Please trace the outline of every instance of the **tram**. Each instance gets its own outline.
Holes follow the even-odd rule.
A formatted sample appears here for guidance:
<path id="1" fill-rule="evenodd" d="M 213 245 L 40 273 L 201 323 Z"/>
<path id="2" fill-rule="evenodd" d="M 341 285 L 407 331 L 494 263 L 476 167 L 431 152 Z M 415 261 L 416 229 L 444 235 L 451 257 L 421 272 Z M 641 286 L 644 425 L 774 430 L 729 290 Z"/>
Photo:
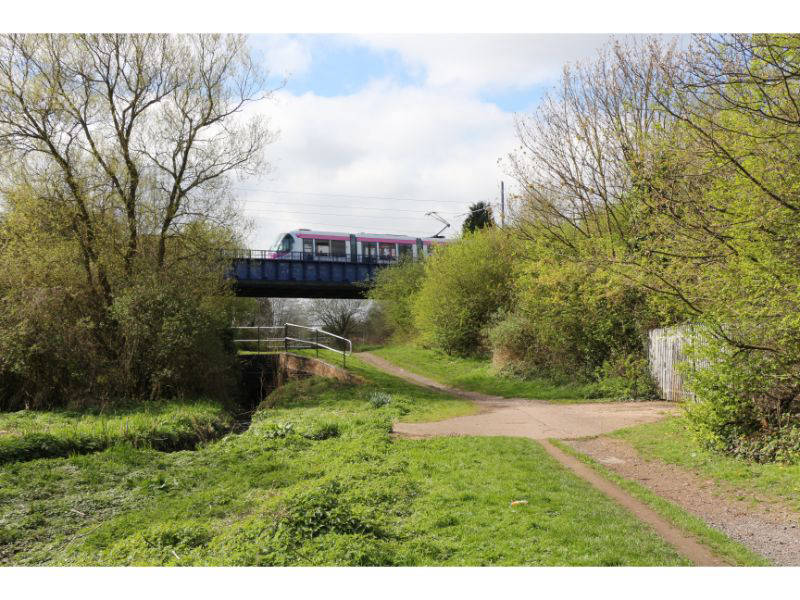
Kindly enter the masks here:
<path id="1" fill-rule="evenodd" d="M 434 246 L 446 243 L 450 240 L 435 237 L 417 238 L 409 236 L 361 232 L 357 233 L 321 231 L 301 228 L 280 234 L 271 248 L 264 252 L 264 258 L 286 258 L 302 260 L 350 262 L 384 263 L 393 262 L 404 258 L 415 259 L 428 255 Z"/>

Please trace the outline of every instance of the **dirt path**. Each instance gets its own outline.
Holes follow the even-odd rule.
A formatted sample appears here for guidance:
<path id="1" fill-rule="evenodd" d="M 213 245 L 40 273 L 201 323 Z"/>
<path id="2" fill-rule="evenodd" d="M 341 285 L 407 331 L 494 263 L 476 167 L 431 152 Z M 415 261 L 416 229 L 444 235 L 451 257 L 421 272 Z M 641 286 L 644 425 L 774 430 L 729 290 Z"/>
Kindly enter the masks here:
<path id="1" fill-rule="evenodd" d="M 427 437 L 447 435 L 513 436 L 537 439 L 548 454 L 564 466 L 627 509 L 650 526 L 679 552 L 695 564 L 701 566 L 721 566 L 727 564 L 692 537 L 673 526 L 645 504 L 579 461 L 548 442 L 546 438 L 565 438 L 595 435 L 638 423 L 654 421 L 677 409 L 666 403 L 636 403 L 557 405 L 539 401 L 519 399 L 507 399 L 452 388 L 400 368 L 385 360 L 369 353 L 359 353 L 359 358 L 384 371 L 416 384 L 440 390 L 476 401 L 482 408 L 481 414 L 454 418 L 432 423 L 408 424 L 394 424 L 394 432 L 413 437 Z"/>
<path id="2" fill-rule="evenodd" d="M 777 565 L 800 566 L 800 519 L 797 513 L 786 506 L 736 489 L 721 486 L 692 472 L 657 460 L 649 461 L 642 458 L 631 445 L 622 440 L 601 437 L 593 439 L 569 441 L 570 445 L 579 451 L 588 455 L 625 478 L 636 481 L 658 495 L 671 501 L 757 553 L 768 558 Z"/>

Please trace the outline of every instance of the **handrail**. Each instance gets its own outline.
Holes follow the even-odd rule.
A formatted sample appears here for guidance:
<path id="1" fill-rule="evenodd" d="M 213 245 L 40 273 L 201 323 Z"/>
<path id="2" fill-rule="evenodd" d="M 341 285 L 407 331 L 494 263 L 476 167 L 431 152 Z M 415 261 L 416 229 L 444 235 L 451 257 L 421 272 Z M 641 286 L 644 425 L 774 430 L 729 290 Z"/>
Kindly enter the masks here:
<path id="1" fill-rule="evenodd" d="M 289 346 L 289 342 L 295 342 L 303 344 L 307 344 L 317 349 L 317 357 L 319 354 L 319 349 L 322 348 L 342 355 L 343 364 L 346 366 L 346 357 L 352 355 L 352 341 L 346 338 L 326 331 L 319 328 L 311 327 L 287 322 L 283 325 L 275 326 L 240 326 L 232 327 L 233 330 L 258 330 L 258 335 L 257 339 L 233 339 L 234 343 L 257 343 L 257 352 L 260 352 L 262 342 L 282 342 L 284 346 L 284 350 L 288 352 Z M 334 348 L 319 341 L 319 334 L 326 335 L 341 340 L 347 344 L 346 349 L 342 350 Z M 308 330 L 314 332 L 315 339 L 304 339 L 288 336 L 288 327 L 293 327 Z M 260 335 L 260 329 L 284 329 L 284 336 L 279 338 L 262 338 Z"/>
<path id="2" fill-rule="evenodd" d="M 352 354 L 352 342 L 348 339 L 338 335 L 322 330 L 318 328 L 314 328 L 291 323 L 286 323 L 285 326 L 291 326 L 306 329 L 320 333 L 323 333 L 327 335 L 347 342 L 349 349 L 347 354 L 350 355 Z"/>

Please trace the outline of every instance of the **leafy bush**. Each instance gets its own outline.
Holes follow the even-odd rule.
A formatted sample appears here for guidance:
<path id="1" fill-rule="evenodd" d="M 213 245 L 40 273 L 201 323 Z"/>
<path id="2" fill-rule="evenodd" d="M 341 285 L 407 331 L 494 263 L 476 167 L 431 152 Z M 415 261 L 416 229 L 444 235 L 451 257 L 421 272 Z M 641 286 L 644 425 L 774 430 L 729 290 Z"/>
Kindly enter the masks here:
<path id="1" fill-rule="evenodd" d="M 414 300 L 413 309 L 415 325 L 423 342 L 451 354 L 468 355 L 480 352 L 483 346 L 482 332 L 494 313 L 510 304 L 513 258 L 511 241 L 505 231 L 491 228 L 467 235 L 455 242 L 439 248 L 425 261 L 425 275 L 421 287 Z"/>
<path id="2" fill-rule="evenodd" d="M 231 232 L 193 225 L 167 245 L 168 262 L 161 267 L 156 264 L 157 247 L 143 240 L 135 262 L 125 269 L 111 242 L 104 249 L 109 291 L 98 300 L 95 278 L 87 276 L 77 242 L 57 226 L 58 217 L 40 201 L 20 191 L 8 195 L 8 206 L 0 223 L 0 410 L 62 407 L 68 404 L 98 406 L 129 401 L 184 396 L 205 396 L 223 400 L 230 396 L 236 383 L 235 354 L 229 329 L 232 293 L 224 277 L 228 265 L 220 251 L 231 244 Z"/>
<path id="3" fill-rule="evenodd" d="M 732 454 L 741 458 L 761 463 L 776 462 L 791 464 L 800 464 L 800 423 L 795 419 L 784 426 L 770 432 L 762 433 L 749 437 L 736 438 L 727 450 Z"/>
<path id="4" fill-rule="evenodd" d="M 745 352 L 733 347 L 723 339 L 706 334 L 688 346 L 688 356 L 704 361 L 698 369 L 691 369 L 687 363 L 683 369 L 689 389 L 695 393 L 697 400 L 688 405 L 687 418 L 694 433 L 705 446 L 760 461 L 769 460 L 791 461 L 797 439 L 795 430 L 800 422 L 800 388 L 797 377 L 798 367 L 794 360 L 785 361 L 776 353 L 753 350 Z M 787 436 L 784 443 L 779 438 Z"/>
<path id="5" fill-rule="evenodd" d="M 497 313 L 485 332 L 492 350 L 494 367 L 527 377 L 545 376 L 555 380 L 570 379 L 600 382 L 599 394 L 641 398 L 652 396 L 654 388 L 646 367 L 646 342 L 648 329 L 664 322 L 654 298 L 632 284 L 603 269 L 576 261 L 566 261 L 544 242 L 536 245 L 526 244 L 514 282 L 516 292 L 513 310 Z"/>
<path id="6" fill-rule="evenodd" d="M 395 338 L 401 339 L 413 337 L 416 333 L 414 323 L 414 315 L 413 310 L 414 300 L 422 284 L 424 276 L 424 264 L 422 260 L 401 260 L 396 264 L 377 271 L 374 282 L 369 292 L 370 299 L 377 301 L 382 308 L 387 324 Z"/>
<path id="7" fill-rule="evenodd" d="M 655 400 L 659 398 L 658 389 L 650 371 L 648 358 L 641 353 L 613 356 L 595 371 L 596 388 L 600 397 L 611 397 L 629 400 Z"/>

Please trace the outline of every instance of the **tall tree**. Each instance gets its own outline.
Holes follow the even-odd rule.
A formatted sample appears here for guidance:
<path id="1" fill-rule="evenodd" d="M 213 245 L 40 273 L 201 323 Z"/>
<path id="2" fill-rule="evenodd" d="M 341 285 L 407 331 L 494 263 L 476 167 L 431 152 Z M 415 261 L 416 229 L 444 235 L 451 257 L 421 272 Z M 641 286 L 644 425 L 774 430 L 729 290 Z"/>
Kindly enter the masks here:
<path id="1" fill-rule="evenodd" d="M 491 204 L 480 201 L 469 206 L 469 212 L 462 225 L 462 233 L 473 232 L 476 230 L 494 226 L 494 222 Z"/>
<path id="2" fill-rule="evenodd" d="M 234 180 L 261 172 L 266 166 L 264 149 L 275 137 L 263 117 L 247 108 L 270 95 L 264 71 L 252 60 L 244 35 L 60 35 L 0 35 L 0 191 L 7 211 L 0 234 L 0 356 L 0 373 L 10 370 L 23 389 L 39 389 L 47 381 L 42 369 L 50 369 L 49 394 L 60 394 L 69 383 L 91 390 L 103 388 L 111 396 L 161 392 L 165 381 L 200 381 L 199 354 L 188 348 L 207 342 L 222 351 L 225 318 L 219 299 L 226 295 L 225 266 L 220 250 L 235 244 L 239 219 L 232 187 Z M 60 351 L 50 341 L 67 340 Z M 47 317 L 64 313 L 63 323 Z"/>
<path id="3" fill-rule="evenodd" d="M 5 34 L 0 39 L 0 151 L 7 169 L 2 186 L 25 185 L 48 204 L 65 210 L 75 239 L 81 247 L 87 281 L 108 306 L 113 300 L 115 283 L 104 244 L 108 218 L 121 226 L 108 250 L 122 262 L 122 275 L 130 275 L 138 258 L 153 260 L 159 270 L 165 266 L 169 239 L 180 236 L 189 222 L 231 223 L 231 174 L 257 174 L 264 165 L 263 149 L 273 138 L 262 117 L 243 118 L 245 106 L 268 95 L 264 75 L 251 59 L 244 36 L 198 35 L 29 35 Z M 154 245 L 153 252 L 143 252 L 148 244 Z"/>
<path id="4" fill-rule="evenodd" d="M 364 316 L 367 307 L 365 301 L 353 299 L 314 299 L 311 304 L 311 313 L 317 323 L 325 330 L 336 335 L 348 338 L 353 334 Z"/>

